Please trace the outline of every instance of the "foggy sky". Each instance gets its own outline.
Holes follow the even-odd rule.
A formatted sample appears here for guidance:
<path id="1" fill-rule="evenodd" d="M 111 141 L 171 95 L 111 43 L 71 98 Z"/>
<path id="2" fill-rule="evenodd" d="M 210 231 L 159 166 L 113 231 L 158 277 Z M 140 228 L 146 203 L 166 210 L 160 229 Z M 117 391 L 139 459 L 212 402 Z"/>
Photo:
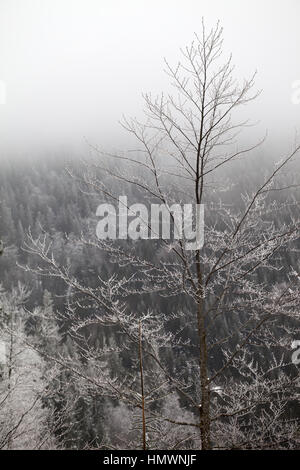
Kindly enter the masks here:
<path id="1" fill-rule="evenodd" d="M 117 124 L 123 113 L 130 116 L 139 114 L 142 103 L 141 93 L 148 91 L 158 92 L 168 87 L 168 79 L 163 73 L 163 57 L 174 63 L 180 58 L 178 49 L 191 42 L 194 32 L 200 31 L 201 17 L 204 16 L 207 26 L 213 26 L 218 19 L 224 28 L 225 51 L 233 53 L 233 62 L 237 65 L 236 74 L 241 77 L 248 76 L 257 69 L 257 87 L 264 90 L 254 106 L 249 107 L 249 117 L 261 120 L 260 127 L 269 129 L 269 141 L 292 139 L 299 126 L 300 106 L 292 103 L 292 83 L 300 79 L 299 47 L 300 43 L 300 0 L 151 0 L 0 0 L 0 81 L 6 85 L 6 104 L 0 104 L 0 156 L 28 153 L 41 149 L 55 151 L 64 148 L 81 148 L 84 136 L 94 143 L 117 146 L 122 140 L 123 132 Z"/>

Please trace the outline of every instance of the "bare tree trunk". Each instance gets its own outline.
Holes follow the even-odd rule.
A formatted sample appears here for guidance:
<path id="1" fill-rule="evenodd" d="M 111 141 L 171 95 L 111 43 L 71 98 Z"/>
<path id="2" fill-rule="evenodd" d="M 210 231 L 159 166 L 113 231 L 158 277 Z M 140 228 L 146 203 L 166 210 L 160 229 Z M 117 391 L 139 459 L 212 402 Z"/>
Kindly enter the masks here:
<path id="1" fill-rule="evenodd" d="M 202 449 L 207 450 L 211 449 L 210 426 L 210 395 L 208 375 L 207 352 L 207 345 L 203 304 L 202 289 L 203 291 L 202 283 L 202 279 L 200 265 L 200 256 L 198 251 L 196 255 L 197 263 L 198 292 L 197 321 L 199 344 L 199 355 L 200 377 L 201 401 L 199 406 L 200 420 L 200 429 Z"/>
<path id="2" fill-rule="evenodd" d="M 143 450 L 146 450 L 146 428 L 145 409 L 145 405 L 144 384 L 143 364 L 142 349 L 142 329 L 141 322 L 139 322 L 139 355 L 140 371 L 141 387 L 142 407 L 142 432 Z"/>
<path id="3" fill-rule="evenodd" d="M 10 323 L 10 335 L 9 339 L 10 343 L 9 345 L 8 374 L 8 391 L 10 395 L 12 387 L 11 384 L 13 368 L 14 345 L 14 333 L 13 335 L 14 327 L 14 311 L 11 312 Z M 11 449 L 12 440 L 11 435 L 10 433 L 7 442 L 7 449 Z"/>

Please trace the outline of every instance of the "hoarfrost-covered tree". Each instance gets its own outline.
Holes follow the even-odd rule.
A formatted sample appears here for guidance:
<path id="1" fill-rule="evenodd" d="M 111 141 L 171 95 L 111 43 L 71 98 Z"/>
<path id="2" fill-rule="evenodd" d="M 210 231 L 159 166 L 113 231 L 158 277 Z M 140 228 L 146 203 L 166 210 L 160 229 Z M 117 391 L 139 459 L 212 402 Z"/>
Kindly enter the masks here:
<path id="1" fill-rule="evenodd" d="M 54 435 L 51 431 L 50 420 L 50 410 L 45 407 L 43 401 L 47 395 L 47 382 L 45 378 L 45 365 L 40 355 L 28 346 L 25 328 L 26 315 L 24 309 L 29 293 L 23 286 L 20 285 L 7 294 L 2 289 L 0 294 L 1 304 L 0 329 L 0 337 L 2 352 L 1 362 L 0 395 L 0 421 L 1 425 L 0 436 L 0 449 L 43 449 L 56 447 Z"/>
<path id="2" fill-rule="evenodd" d="M 205 204 L 205 243 L 201 249 L 189 250 L 186 239 L 159 240 L 137 210 L 134 216 L 141 235 L 146 223 L 151 240 L 98 240 L 94 234 L 82 236 L 78 246 L 88 250 L 102 250 L 104 262 L 116 264 L 116 268 L 107 267 L 91 287 L 72 271 L 72 259 L 68 266 L 62 266 L 52 250 L 51 238 L 45 234 L 37 239 L 29 235 L 27 250 L 42 259 L 37 274 L 61 278 L 68 287 L 68 301 L 65 318 L 69 333 L 82 357 L 82 367 L 73 365 L 71 357 L 63 363 L 74 377 L 80 378 L 86 394 L 98 394 L 124 406 L 133 413 L 131 441 L 118 443 L 119 447 L 227 449 L 264 448 L 297 448 L 299 444 L 299 408 L 298 369 L 291 362 L 290 347 L 293 335 L 299 333 L 299 267 L 293 258 L 299 239 L 299 206 L 292 193 L 295 181 L 282 185 L 281 174 L 296 161 L 299 145 L 277 162 L 271 171 L 268 166 L 257 174 L 256 189 L 238 190 L 238 179 L 245 181 L 242 174 L 235 176 L 234 169 L 248 154 L 256 152 L 260 143 L 244 145 L 239 133 L 250 124 L 241 117 L 240 108 L 254 99 L 254 76 L 240 84 L 235 78 L 231 57 L 223 61 L 222 30 L 218 24 L 207 33 L 203 23 L 202 32 L 182 53 L 182 59 L 174 68 L 166 61 L 166 69 L 175 91 L 158 96 L 144 95 L 145 121 L 124 118 L 123 126 L 139 144 L 135 153 L 106 153 L 92 146 L 98 157 L 94 163 L 89 162 L 84 175 L 74 175 L 90 193 L 108 202 L 116 202 L 121 193 L 140 202 L 158 203 L 167 207 L 174 224 L 173 204 Z M 116 343 L 104 340 L 106 328 L 110 336 L 118 338 Z M 103 339 L 90 342 L 94 330 Z M 168 314 L 163 309 L 163 302 L 168 303 Z M 117 182 L 119 191 L 115 192 L 113 182 Z"/>

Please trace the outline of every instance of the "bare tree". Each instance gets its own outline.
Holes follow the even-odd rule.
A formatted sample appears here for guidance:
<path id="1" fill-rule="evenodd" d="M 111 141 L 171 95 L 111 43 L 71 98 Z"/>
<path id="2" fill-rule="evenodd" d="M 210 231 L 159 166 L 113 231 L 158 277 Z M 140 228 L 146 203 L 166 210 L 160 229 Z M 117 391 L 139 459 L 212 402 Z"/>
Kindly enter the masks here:
<path id="1" fill-rule="evenodd" d="M 44 405 L 49 393 L 48 384 L 45 375 L 45 365 L 40 355 L 28 346 L 25 325 L 26 314 L 24 308 L 30 292 L 23 285 L 19 285 L 8 293 L 1 289 L 0 340 L 5 349 L 6 357 L 2 357 L 0 384 L 0 421 L 1 425 L 0 438 L 0 449 L 47 449 L 57 447 L 51 414 L 51 410 Z M 48 373 L 48 380 L 52 374 L 53 368 Z"/>
<path id="2" fill-rule="evenodd" d="M 288 185 L 280 186 L 280 174 L 295 159 L 299 146 L 278 162 L 265 178 L 262 173 L 257 175 L 258 187 L 239 195 L 238 201 L 228 203 L 226 196 L 235 177 L 225 179 L 227 166 L 243 158 L 258 147 L 261 142 L 246 146 L 239 144 L 238 135 L 250 122 L 241 119 L 240 107 L 253 100 L 258 94 L 253 92 L 254 76 L 240 84 L 234 78 L 231 58 L 222 62 L 222 29 L 218 25 L 207 33 L 203 24 L 202 32 L 182 53 L 182 60 L 174 67 L 165 62 L 175 93 L 153 97 L 149 94 L 144 95 L 145 123 L 135 119 L 124 119 L 123 126 L 139 144 L 137 149 L 126 154 L 106 153 L 91 145 L 99 159 L 89 163 L 84 175 L 72 175 L 87 186 L 90 193 L 101 195 L 107 200 L 116 201 L 119 195 L 112 189 L 111 180 L 116 181 L 122 190 L 129 185 L 141 198 L 164 205 L 175 223 L 173 204 L 206 204 L 205 245 L 192 251 L 187 248 L 188 239 L 159 240 L 150 223 L 137 216 L 140 226 L 147 224 L 156 252 L 150 256 L 139 254 L 138 243 L 145 248 L 147 241 L 113 240 L 97 240 L 95 236 L 82 235 L 81 246 L 106 252 L 108 261 L 117 264 L 119 272 L 103 278 L 99 276 L 94 286 L 88 286 L 75 277 L 70 266 L 61 266 L 51 249 L 51 239 L 45 235 L 35 239 L 29 235 L 28 252 L 40 257 L 42 264 L 36 271 L 39 275 L 59 277 L 67 284 L 70 293 L 66 313 L 70 335 L 76 343 L 88 368 L 74 370 L 71 360 L 58 359 L 88 386 L 141 412 L 143 433 L 143 446 L 148 445 L 158 449 L 162 442 L 170 448 L 264 448 L 297 447 L 297 419 L 289 414 L 289 405 L 297 400 L 297 370 L 283 354 L 290 346 L 291 331 L 299 330 L 299 275 L 294 266 L 281 267 L 287 253 L 292 253 L 299 236 L 298 205 L 290 196 Z M 173 307 L 169 316 L 155 307 L 139 311 L 131 307 L 128 299 L 147 296 L 154 298 L 178 299 L 178 307 Z M 113 376 L 109 368 L 111 354 L 120 359 L 125 350 L 141 352 L 123 377 Z M 91 328 L 106 328 L 121 335 L 122 341 L 117 345 L 91 346 L 88 336 Z M 182 351 L 188 359 L 182 370 L 168 367 L 168 350 L 177 358 Z M 175 404 L 172 413 L 165 405 L 169 401 Z M 179 325 L 174 333 L 169 326 L 172 321 Z M 139 325 L 143 325 L 143 338 Z"/>

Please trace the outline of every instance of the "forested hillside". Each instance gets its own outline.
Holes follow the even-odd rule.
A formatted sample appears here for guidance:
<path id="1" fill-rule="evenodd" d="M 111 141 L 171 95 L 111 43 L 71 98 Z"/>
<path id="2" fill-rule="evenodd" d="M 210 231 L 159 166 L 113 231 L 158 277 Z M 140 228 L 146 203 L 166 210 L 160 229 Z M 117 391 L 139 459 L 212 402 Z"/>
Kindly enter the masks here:
<path id="1" fill-rule="evenodd" d="M 82 285 L 97 289 L 103 280 L 115 275 L 119 279 L 135 271 L 129 263 L 117 263 L 113 256 L 98 246 L 83 242 L 85 235 L 95 239 L 97 205 L 101 202 L 101 195 L 93 193 L 73 175 L 83 175 L 84 169 L 81 163 L 46 159 L 17 165 L 8 163 L 2 167 L 0 178 L 0 205 L 1 237 L 4 243 L 4 252 L 0 259 L 2 291 L 1 296 L 1 341 L 10 346 L 11 374 L 6 378 L 14 392 L 10 399 L 4 397 L 1 407 L 2 428 L 0 442 L 1 448 L 85 448 L 111 445 L 122 448 L 138 446 L 140 419 L 131 399 L 120 401 L 117 395 L 109 393 L 93 382 L 96 376 L 101 382 L 101 373 L 122 381 L 135 381 L 135 371 L 139 368 L 137 352 L 134 345 L 127 342 L 118 326 L 112 323 L 102 328 L 100 320 L 92 321 L 94 305 L 74 293 L 79 287 L 63 280 L 63 276 L 46 276 L 35 273 L 44 263 L 28 249 L 28 234 L 34 239 L 45 237 L 51 244 L 50 251 L 61 266 L 68 266 L 70 279 L 75 276 Z M 181 336 L 175 348 L 164 351 L 164 361 L 169 371 L 184 380 L 190 381 L 197 349 L 197 334 L 189 313 L 193 308 L 193 302 L 180 293 L 166 296 L 154 291 L 134 294 L 139 282 L 126 299 L 127 309 L 139 312 L 153 310 L 166 319 L 167 332 Z M 193 423 L 196 417 L 184 394 L 174 393 L 169 398 L 166 390 L 166 397 L 155 403 L 153 414 L 153 436 L 148 438 L 148 447 L 168 448 L 172 442 L 184 440 L 187 447 L 194 448 L 193 432 L 185 436 L 185 425 L 171 432 L 172 420 Z M 240 199 L 241 189 L 251 192 L 253 183 L 258 181 L 258 170 L 263 156 L 259 155 L 251 163 L 241 162 L 243 172 L 237 164 L 221 176 L 227 187 L 225 203 L 237 207 L 242 204 Z M 281 176 L 278 183 L 284 189 L 277 195 L 277 206 L 288 197 L 289 203 L 278 218 L 276 205 L 272 209 L 276 215 L 276 225 L 283 226 L 290 217 L 297 217 L 299 213 L 299 190 L 295 185 L 296 171 Z M 256 274 L 261 282 L 266 282 L 270 290 L 286 283 L 288 268 L 299 269 L 299 239 L 288 254 L 279 252 L 277 264 L 281 268 L 266 273 L 263 269 Z M 167 260 L 168 254 L 159 241 L 136 241 L 134 247 L 135 254 L 150 260 Z M 236 327 L 233 315 L 229 313 L 216 320 L 213 329 L 213 337 L 224 337 Z M 221 193 L 215 186 L 208 198 L 205 218 L 213 223 L 213 215 L 209 204 L 217 203 Z M 218 347 L 208 356 L 211 370 L 221 367 L 223 359 L 222 349 Z M 294 419 L 300 413 L 293 394 L 284 411 L 285 419 Z M 119 184 L 116 190 L 130 195 L 133 201 L 141 201 L 140 193 Z M 169 415 L 170 422 L 161 428 L 154 420 L 157 412 Z M 289 340 L 297 339 L 298 326 L 290 319 L 285 328 L 294 328 Z M 146 379 L 151 385 L 151 360 L 145 356 Z M 263 351 L 265 364 L 272 360 L 274 352 L 265 347 Z M 81 334 L 74 323 L 73 308 L 77 308 L 76 319 L 81 321 L 84 328 Z M 288 345 L 282 344 L 282 350 L 276 350 L 290 363 Z M 7 382 L 2 381 L 0 395 L 6 397 Z M 274 325 L 273 332 L 278 340 L 283 332 Z M 34 380 L 24 373 L 24 367 L 37 376 Z M 94 363 L 98 348 L 102 358 L 98 364 Z M 294 378 L 295 366 L 289 365 L 289 374 Z M 106 180 L 108 176 L 98 170 L 98 177 Z M 26 439 L 19 438 L 22 433 L 26 433 Z M 14 340 L 11 330 L 17 335 Z M 9 413 L 12 406 L 15 414 Z M 30 429 L 34 421 L 34 432 Z"/>

